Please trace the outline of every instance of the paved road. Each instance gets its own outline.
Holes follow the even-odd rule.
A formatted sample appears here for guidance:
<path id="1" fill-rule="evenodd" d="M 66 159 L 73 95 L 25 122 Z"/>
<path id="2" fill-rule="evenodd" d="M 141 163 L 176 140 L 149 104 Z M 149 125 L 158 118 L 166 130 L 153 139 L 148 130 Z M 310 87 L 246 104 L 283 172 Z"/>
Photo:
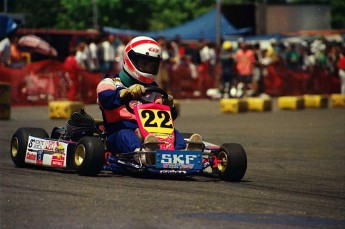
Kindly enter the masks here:
<path id="1" fill-rule="evenodd" d="M 49 132 L 55 126 L 63 126 L 66 120 L 49 120 L 47 107 L 20 107 L 12 109 L 12 117 L 10 121 L 0 121 L 0 144 L 1 228 L 194 228 L 345 228 L 345 109 L 309 109 L 298 111 L 282 111 L 277 109 L 275 104 L 273 111 L 261 113 L 251 112 L 240 114 L 222 114 L 217 101 L 181 101 L 181 116 L 176 122 L 176 127 L 183 132 L 198 132 L 208 141 L 218 144 L 229 142 L 241 143 L 247 152 L 248 162 L 248 169 L 243 181 L 238 183 L 221 182 L 216 176 L 199 176 L 188 178 L 169 179 L 160 177 L 128 176 L 105 172 L 96 177 L 82 177 L 71 171 L 61 171 L 32 168 L 21 169 L 14 167 L 9 154 L 10 138 L 17 128 L 25 126 L 43 127 Z M 101 118 L 97 106 L 91 105 L 86 107 L 86 111 L 96 118 Z"/>

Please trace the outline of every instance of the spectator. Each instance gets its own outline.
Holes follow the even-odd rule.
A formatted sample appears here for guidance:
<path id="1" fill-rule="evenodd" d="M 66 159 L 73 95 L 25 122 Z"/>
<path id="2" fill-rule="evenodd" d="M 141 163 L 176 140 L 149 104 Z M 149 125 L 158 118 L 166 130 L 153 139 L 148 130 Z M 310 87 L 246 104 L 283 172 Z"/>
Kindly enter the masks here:
<path id="1" fill-rule="evenodd" d="M 296 70 L 295 71 L 299 69 L 299 54 L 297 50 L 296 49 L 296 45 L 294 44 L 290 44 L 289 48 L 285 56 L 286 61 L 286 65 L 288 69 L 292 70 Z"/>
<path id="2" fill-rule="evenodd" d="M 254 96 L 257 96 L 263 93 L 264 93 L 264 89 L 263 72 L 264 63 L 263 62 L 265 61 L 267 65 L 271 63 L 271 59 L 268 54 L 268 50 L 266 49 L 261 49 L 261 48 L 259 43 L 258 43 L 254 45 L 254 50 L 255 60 L 253 72 L 252 87 L 252 93 L 250 93 Z"/>
<path id="3" fill-rule="evenodd" d="M 115 49 L 113 45 L 113 44 L 115 40 L 115 36 L 113 34 L 110 34 L 106 35 L 100 45 L 99 50 L 100 70 L 101 72 L 106 73 L 111 73 L 114 71 L 115 53 Z"/>
<path id="4" fill-rule="evenodd" d="M 157 41 L 160 46 L 161 46 L 162 52 L 162 60 L 160 65 L 160 69 L 158 73 L 157 79 L 158 83 L 159 86 L 169 93 L 171 93 L 172 87 L 173 86 L 169 83 L 173 83 L 172 82 L 169 72 L 169 54 L 165 38 L 161 37 L 157 40 Z"/>
<path id="5" fill-rule="evenodd" d="M 11 52 L 11 43 L 9 38 L 7 37 L 0 41 L 0 65 L 7 66 L 8 66 L 9 62 L 10 62 Z"/>
<path id="6" fill-rule="evenodd" d="M 217 55 L 216 44 L 214 42 L 210 42 L 208 45 L 209 49 L 209 57 L 210 55 L 209 64 L 209 75 L 215 83 L 215 79 L 217 78 L 216 74 L 217 75 L 216 69 L 218 58 L 217 60 Z M 219 85 L 215 85 L 213 86 L 217 86 Z"/>
<path id="7" fill-rule="evenodd" d="M 208 80 L 209 76 L 210 61 L 211 57 L 208 41 L 204 40 L 200 40 L 199 46 L 200 48 L 199 52 L 200 56 L 200 60 L 201 62 L 198 66 L 198 73 L 199 77 L 198 78 L 197 89 L 194 94 L 194 96 L 200 96 L 204 94 L 205 90 L 204 85 L 205 87 L 205 82 Z"/>
<path id="8" fill-rule="evenodd" d="M 247 44 L 243 41 L 239 41 L 239 47 L 241 47 L 237 51 L 235 55 L 236 64 L 236 68 L 238 75 L 237 95 L 235 96 L 240 97 L 247 96 L 247 90 L 254 87 L 252 87 L 253 70 L 255 62 L 255 57 L 254 52 L 250 49 L 249 49 Z"/>
<path id="9" fill-rule="evenodd" d="M 97 39 L 99 38 L 90 38 L 87 43 L 88 45 L 88 70 L 92 72 L 98 72 L 99 68 L 99 62 L 97 52 Z"/>
<path id="10" fill-rule="evenodd" d="M 79 80 L 79 74 L 81 69 L 82 71 L 82 67 L 78 64 L 76 57 L 76 51 L 74 48 L 69 54 L 69 56 L 65 59 L 64 64 L 64 66 L 65 76 L 69 84 L 69 90 L 67 94 L 67 99 L 72 101 L 76 101 L 78 96 Z"/>
<path id="11" fill-rule="evenodd" d="M 129 36 L 125 36 L 121 38 L 120 37 L 119 42 L 115 50 L 115 64 L 116 64 L 115 68 L 115 72 L 119 73 L 123 66 L 123 54 L 125 46 L 131 39 Z"/>
<path id="12" fill-rule="evenodd" d="M 10 63 L 10 67 L 15 68 L 22 68 L 25 64 L 26 63 L 24 58 L 23 57 L 21 52 L 18 47 L 18 37 L 14 36 L 11 40 L 11 48 Z"/>
<path id="13" fill-rule="evenodd" d="M 338 61 L 338 68 L 339 76 L 341 83 L 341 94 L 345 95 L 345 49 L 344 46 L 340 55 L 340 57 Z"/>
<path id="14" fill-rule="evenodd" d="M 75 56 L 77 62 L 80 67 L 81 68 L 86 70 L 87 68 L 88 57 L 87 44 L 84 42 L 82 42 L 77 45 L 76 55 Z"/>
<path id="15" fill-rule="evenodd" d="M 230 92 L 235 78 L 234 65 L 235 64 L 232 43 L 229 41 L 224 41 L 220 52 L 220 58 L 222 70 L 221 81 L 220 90 L 222 97 L 222 98 L 226 98 L 231 97 Z"/>

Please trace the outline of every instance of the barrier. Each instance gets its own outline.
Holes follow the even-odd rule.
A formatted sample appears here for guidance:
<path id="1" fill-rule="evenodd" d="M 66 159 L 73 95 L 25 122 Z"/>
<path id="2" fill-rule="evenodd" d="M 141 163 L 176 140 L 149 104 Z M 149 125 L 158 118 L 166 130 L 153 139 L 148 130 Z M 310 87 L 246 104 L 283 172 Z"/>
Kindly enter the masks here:
<path id="1" fill-rule="evenodd" d="M 75 101 L 50 101 L 48 105 L 49 105 L 49 117 L 52 119 L 68 119 L 74 111 L 75 112 L 79 112 L 81 108 L 85 107 L 84 103 Z"/>
<path id="2" fill-rule="evenodd" d="M 323 94 L 340 93 L 340 80 L 337 75 L 333 75 L 328 71 L 319 67 L 315 67 L 312 71 L 300 71 L 302 70 L 295 71 L 287 69 L 284 65 L 277 63 L 266 66 L 267 74 L 264 78 L 265 92 L 272 96 L 298 96 L 306 94 Z"/>
<path id="3" fill-rule="evenodd" d="M 331 107 L 336 107 L 345 108 L 345 95 L 341 94 L 331 94 L 330 98 L 331 100 Z"/>
<path id="4" fill-rule="evenodd" d="M 248 103 L 246 100 L 242 99 L 233 98 L 229 98 L 227 99 L 221 99 L 220 102 L 221 112 L 226 113 L 239 113 L 248 111 Z"/>
<path id="5" fill-rule="evenodd" d="M 301 96 L 282 96 L 278 98 L 278 108 L 280 109 L 297 110 L 304 109 L 305 107 L 304 102 L 304 98 Z"/>
<path id="6" fill-rule="evenodd" d="M 328 96 L 322 95 L 305 95 L 303 96 L 304 100 L 304 103 L 306 108 L 327 108 L 329 103 L 329 99 Z"/>
<path id="7" fill-rule="evenodd" d="M 65 100 L 69 86 L 63 70 L 63 63 L 56 60 L 45 60 L 27 64 L 23 69 L 16 69 L 0 66 L 0 81 L 9 83 L 11 88 L 11 105 L 47 105 L 49 100 Z M 321 69 L 316 69 L 311 72 L 295 71 L 288 70 L 284 65 L 278 64 L 273 64 L 266 67 L 267 71 L 267 75 L 263 78 L 266 94 L 273 96 L 282 96 L 293 95 L 297 96 L 307 94 L 336 94 L 340 92 L 340 80 L 337 75 L 333 75 L 325 70 Z M 188 66 L 182 65 L 173 71 L 170 71 L 170 84 L 172 93 L 175 98 L 188 98 L 203 97 L 205 93 L 205 89 L 214 87 L 216 77 L 205 73 L 205 70 L 199 70 L 199 78 L 195 79 L 191 76 L 191 72 Z M 102 79 L 102 73 L 93 73 L 82 71 L 80 73 L 79 100 L 87 104 L 96 102 L 97 97 L 96 90 L 97 85 Z M 201 92 L 197 97 L 195 91 Z"/>
<path id="8" fill-rule="evenodd" d="M 68 82 L 65 76 L 65 72 L 63 70 L 63 63 L 56 60 L 46 60 L 42 61 L 36 62 L 27 65 L 21 69 L 16 69 L 0 66 L 0 81 L 9 83 L 11 87 L 11 105 L 47 105 L 49 101 L 66 99 L 67 92 L 69 88 Z M 82 71 L 79 78 L 80 80 L 79 93 L 79 99 L 85 103 L 95 103 L 97 98 L 96 91 L 97 84 L 102 80 L 102 74 L 99 74 Z"/>
<path id="9" fill-rule="evenodd" d="M 248 105 L 248 110 L 251 111 L 256 111 L 260 112 L 267 111 L 271 111 L 272 109 L 272 99 L 268 98 L 260 98 L 254 97 L 250 97 L 245 99 L 247 101 Z"/>

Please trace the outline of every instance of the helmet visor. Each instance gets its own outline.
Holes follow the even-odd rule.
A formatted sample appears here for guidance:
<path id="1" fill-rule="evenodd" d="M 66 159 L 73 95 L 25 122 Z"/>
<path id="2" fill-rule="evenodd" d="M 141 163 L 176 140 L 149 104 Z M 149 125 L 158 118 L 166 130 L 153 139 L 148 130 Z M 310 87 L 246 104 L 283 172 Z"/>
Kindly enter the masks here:
<path id="1" fill-rule="evenodd" d="M 132 50 L 130 50 L 128 54 L 128 56 L 136 68 L 141 72 L 150 74 L 155 75 L 157 75 L 162 58 L 145 55 L 138 53 Z"/>

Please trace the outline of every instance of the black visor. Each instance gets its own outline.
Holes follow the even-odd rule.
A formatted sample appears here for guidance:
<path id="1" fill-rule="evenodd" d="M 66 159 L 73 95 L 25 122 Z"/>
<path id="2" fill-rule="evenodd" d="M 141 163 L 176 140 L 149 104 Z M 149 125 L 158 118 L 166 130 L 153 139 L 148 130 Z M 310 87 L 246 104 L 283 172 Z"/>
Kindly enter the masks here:
<path id="1" fill-rule="evenodd" d="M 157 75 L 162 58 L 149 56 L 134 52 L 135 51 L 131 50 L 128 52 L 128 56 L 136 68 L 141 72 L 148 73 L 148 74 Z"/>

